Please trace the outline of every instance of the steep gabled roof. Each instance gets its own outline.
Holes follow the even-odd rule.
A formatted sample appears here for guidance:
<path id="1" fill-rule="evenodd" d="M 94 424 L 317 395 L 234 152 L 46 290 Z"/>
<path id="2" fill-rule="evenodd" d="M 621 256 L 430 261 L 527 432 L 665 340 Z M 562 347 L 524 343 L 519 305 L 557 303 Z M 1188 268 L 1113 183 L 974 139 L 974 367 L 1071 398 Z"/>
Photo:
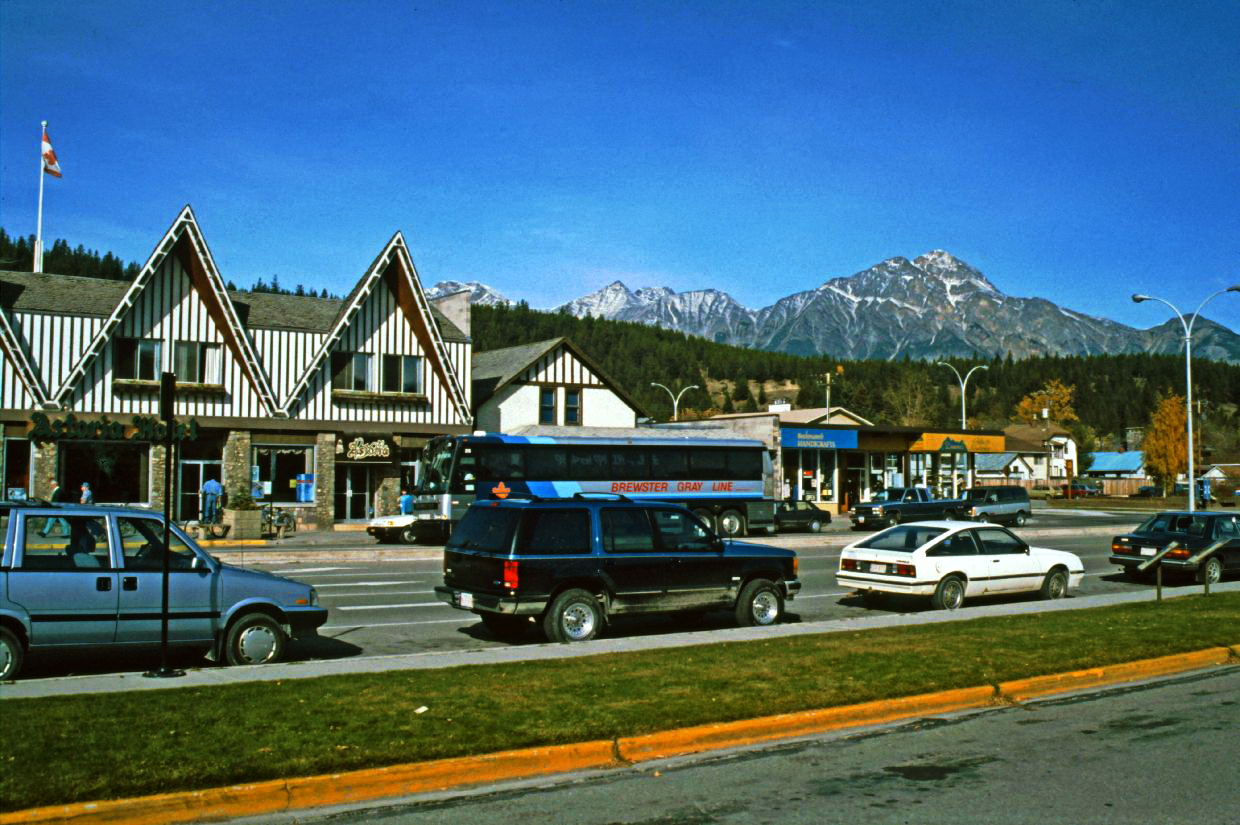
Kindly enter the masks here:
<path id="1" fill-rule="evenodd" d="M 289 415 L 291 407 L 299 400 L 369 296 L 388 271 L 395 266 L 396 274 L 392 281 L 397 300 L 433 370 L 447 390 L 461 420 L 471 422 L 472 418 L 463 388 L 450 360 L 444 341 L 443 324 L 460 333 L 429 306 L 402 234 L 397 231 L 375 259 L 346 299 L 341 303 L 327 336 L 305 371 L 279 409 L 285 415 Z"/>
<path id="2" fill-rule="evenodd" d="M 30 395 L 40 407 L 50 407 L 50 399 L 39 372 L 34 367 L 23 339 L 9 321 L 6 307 L 0 307 L 0 348 Z"/>
<path id="3" fill-rule="evenodd" d="M 499 349 L 474 353 L 472 360 L 472 378 L 473 402 L 476 409 L 509 384 L 516 380 L 523 372 L 542 358 L 562 346 L 590 370 L 597 378 L 640 416 L 647 415 L 642 407 L 621 387 L 568 338 L 561 337 Z"/>
<path id="4" fill-rule="evenodd" d="M 82 356 L 54 395 L 54 401 L 63 406 L 91 364 L 170 254 L 178 255 L 186 269 L 194 287 L 220 332 L 270 415 L 279 416 L 274 396 L 251 340 L 240 322 L 225 286 L 198 226 L 191 207 L 186 205 L 154 250 L 137 276 L 121 296 Z"/>

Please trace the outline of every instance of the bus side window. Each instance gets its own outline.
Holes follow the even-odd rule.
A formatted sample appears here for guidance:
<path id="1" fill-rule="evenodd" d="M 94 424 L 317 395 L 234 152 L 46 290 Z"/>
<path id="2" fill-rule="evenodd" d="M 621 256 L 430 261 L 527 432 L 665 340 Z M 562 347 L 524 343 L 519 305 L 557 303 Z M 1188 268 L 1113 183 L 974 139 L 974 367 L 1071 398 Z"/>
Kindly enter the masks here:
<path id="1" fill-rule="evenodd" d="M 477 458 L 478 464 L 478 476 L 480 481 L 496 481 L 512 479 L 521 479 L 525 478 L 523 457 L 520 448 L 500 447 L 478 452 Z"/>
<path id="2" fill-rule="evenodd" d="M 653 449 L 650 456 L 651 466 L 651 478 L 665 480 L 683 480 L 689 478 L 687 456 L 685 452 L 676 448 L 662 447 Z"/>

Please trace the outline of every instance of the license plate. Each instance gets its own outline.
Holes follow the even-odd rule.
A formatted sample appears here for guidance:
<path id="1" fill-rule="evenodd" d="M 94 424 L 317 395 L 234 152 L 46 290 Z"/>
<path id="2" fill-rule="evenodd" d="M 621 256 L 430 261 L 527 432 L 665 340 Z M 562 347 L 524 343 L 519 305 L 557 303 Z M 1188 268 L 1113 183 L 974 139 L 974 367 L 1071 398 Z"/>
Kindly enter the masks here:
<path id="1" fill-rule="evenodd" d="M 456 594 L 456 601 L 457 605 L 463 608 L 472 608 L 474 605 L 474 599 L 473 594 L 465 592 L 460 592 Z"/>
<path id="2" fill-rule="evenodd" d="M 889 565 L 882 563 L 877 563 L 871 562 L 869 565 L 869 572 L 883 574 L 889 573 Z"/>
<path id="3" fill-rule="evenodd" d="M 1156 548 L 1147 548 L 1143 547 L 1139 549 L 1140 555 L 1145 556 L 1153 556 L 1156 552 Z"/>
<path id="4" fill-rule="evenodd" d="M 867 517 L 863 516 L 858 516 L 857 519 L 858 523 L 864 523 Z"/>

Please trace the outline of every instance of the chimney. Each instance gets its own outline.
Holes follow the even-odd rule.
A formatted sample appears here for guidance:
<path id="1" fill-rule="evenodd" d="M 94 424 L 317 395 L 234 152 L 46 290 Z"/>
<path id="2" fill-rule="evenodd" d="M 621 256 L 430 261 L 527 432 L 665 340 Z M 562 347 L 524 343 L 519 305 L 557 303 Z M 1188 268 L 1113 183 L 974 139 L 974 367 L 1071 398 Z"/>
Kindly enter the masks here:
<path id="1" fill-rule="evenodd" d="M 460 329 L 466 336 L 470 336 L 471 318 L 470 291 L 465 290 L 429 301 L 435 308 Z"/>

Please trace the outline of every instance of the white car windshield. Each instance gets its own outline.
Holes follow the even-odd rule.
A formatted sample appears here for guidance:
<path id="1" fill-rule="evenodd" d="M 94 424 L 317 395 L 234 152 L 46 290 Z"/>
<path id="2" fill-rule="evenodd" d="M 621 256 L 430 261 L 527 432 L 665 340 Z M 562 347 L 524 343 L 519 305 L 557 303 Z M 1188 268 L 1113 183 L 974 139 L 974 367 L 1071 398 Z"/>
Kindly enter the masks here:
<path id="1" fill-rule="evenodd" d="M 946 528 L 934 527 L 919 525 L 901 525 L 887 529 L 856 545 L 854 547 L 869 549 L 911 553 L 946 532 Z"/>

